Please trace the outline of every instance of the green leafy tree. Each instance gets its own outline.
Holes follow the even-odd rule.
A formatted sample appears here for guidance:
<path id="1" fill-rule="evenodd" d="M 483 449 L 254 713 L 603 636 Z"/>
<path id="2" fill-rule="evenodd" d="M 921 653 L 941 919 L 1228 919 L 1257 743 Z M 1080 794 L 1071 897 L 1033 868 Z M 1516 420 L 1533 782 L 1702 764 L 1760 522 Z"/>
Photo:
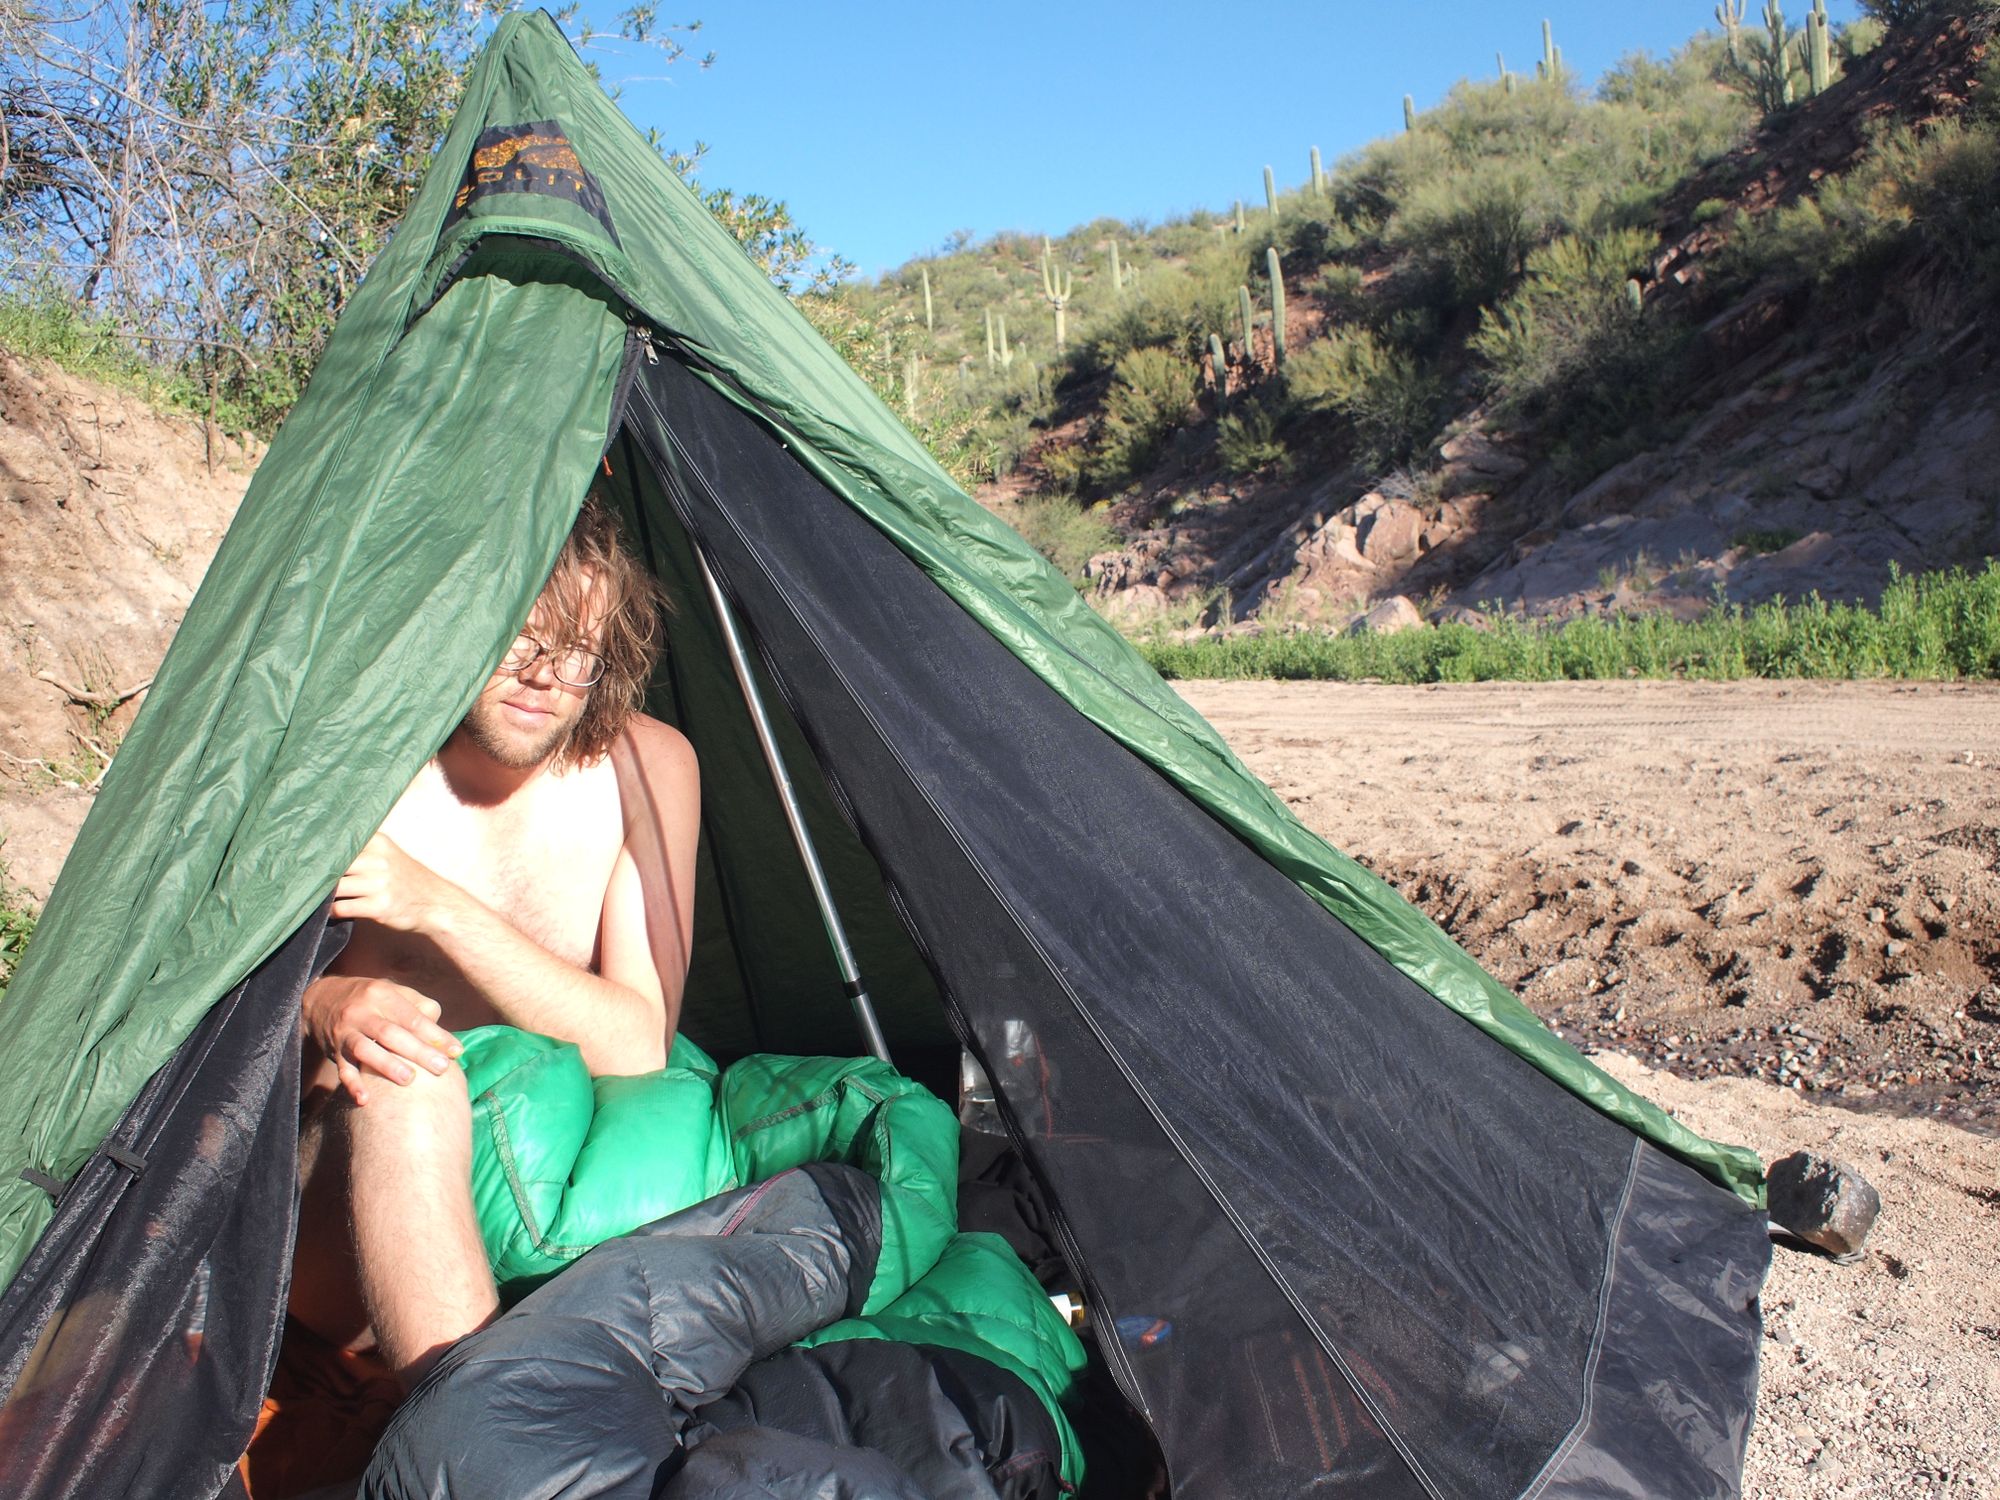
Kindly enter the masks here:
<path id="1" fill-rule="evenodd" d="M 190 369 L 244 420 L 267 426 L 289 408 L 350 293 L 403 214 L 454 111 L 471 59 L 516 0 L 88 0 L 63 12 L 0 0 L 0 290 L 12 296 L 80 303 L 115 335 Z M 792 287 L 840 275 L 842 266 L 819 255 L 775 199 L 706 189 L 703 199 L 778 281 Z M 623 48 L 678 62 L 699 25 L 663 26 L 650 0 L 622 13 L 612 31 L 590 31 L 569 11 L 565 28 L 584 51 Z M 691 178 L 701 148 L 668 158 Z"/>

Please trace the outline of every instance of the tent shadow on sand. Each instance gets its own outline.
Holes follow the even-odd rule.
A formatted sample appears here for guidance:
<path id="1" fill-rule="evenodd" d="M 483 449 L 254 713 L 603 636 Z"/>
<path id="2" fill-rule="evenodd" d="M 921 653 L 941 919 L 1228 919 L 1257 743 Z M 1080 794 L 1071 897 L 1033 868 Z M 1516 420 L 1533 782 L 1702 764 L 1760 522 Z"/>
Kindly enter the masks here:
<path id="1" fill-rule="evenodd" d="M 587 487 L 607 495 L 679 608 L 649 707 L 694 740 L 706 783 L 696 951 L 682 1024 L 713 1053 L 855 1049 L 842 987 L 698 578 L 705 558 L 752 642 L 781 745 L 897 1062 L 923 1078 L 951 1078 L 961 1044 L 987 1071 L 1101 1331 L 1132 1318 L 1171 1336 L 1098 1341 L 1108 1371 L 1159 1442 L 1177 1495 L 1733 1496 L 1754 1402 L 1766 1235 L 1757 1158 L 1699 1138 L 1589 1065 L 1390 889 L 1310 833 L 1024 542 L 966 498 L 712 221 L 537 13 L 502 22 L 420 196 L 343 316 L 317 374 L 272 446 L 79 839 L 0 1015 L 0 1392 L 0 1471 L 11 1494 L 215 1495 L 227 1481 L 270 1372 L 291 1253 L 298 990 L 323 954 L 319 908 L 337 876 L 466 708 L 529 609 Z"/>

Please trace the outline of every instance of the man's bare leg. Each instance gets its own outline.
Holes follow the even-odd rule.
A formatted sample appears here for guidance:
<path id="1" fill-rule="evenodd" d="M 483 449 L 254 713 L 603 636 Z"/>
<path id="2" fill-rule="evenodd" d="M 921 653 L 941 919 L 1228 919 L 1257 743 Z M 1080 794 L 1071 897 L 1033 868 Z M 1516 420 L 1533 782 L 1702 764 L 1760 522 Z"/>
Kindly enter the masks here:
<path id="1" fill-rule="evenodd" d="M 499 1306 L 471 1199 L 470 1107 L 463 1074 L 455 1067 L 436 1077 L 418 1068 L 406 1086 L 375 1080 L 366 1107 L 356 1107 L 340 1092 L 306 1122 L 301 1153 L 305 1183 L 290 1311 L 314 1331 L 350 1350 L 373 1346 L 408 1388 L 414 1385 L 451 1343 L 491 1321 Z"/>
<path id="2" fill-rule="evenodd" d="M 408 1386 L 413 1386 L 450 1345 L 491 1321 L 498 1311 L 498 1301 L 471 1198 L 471 1113 L 463 1072 L 452 1066 L 436 1076 L 417 1068 L 411 1084 L 373 1088 L 366 1107 L 339 1106 L 348 1146 L 349 1194 L 361 1291 L 381 1354 Z"/>
<path id="3" fill-rule="evenodd" d="M 309 1070 L 299 1144 L 301 1199 L 289 1302 L 290 1315 L 333 1346 L 353 1352 L 372 1351 L 375 1343 L 355 1269 L 346 1133 L 339 1118 L 344 1104 L 331 1062 L 324 1062 L 315 1077 Z"/>

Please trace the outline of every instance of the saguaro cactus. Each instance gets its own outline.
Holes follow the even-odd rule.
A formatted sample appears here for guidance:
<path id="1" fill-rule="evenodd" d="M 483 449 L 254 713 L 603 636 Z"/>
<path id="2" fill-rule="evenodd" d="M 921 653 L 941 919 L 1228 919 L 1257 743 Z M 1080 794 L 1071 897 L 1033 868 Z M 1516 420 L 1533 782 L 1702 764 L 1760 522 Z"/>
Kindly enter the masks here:
<path id="1" fill-rule="evenodd" d="M 1561 82 L 1563 75 L 1563 66 L 1560 48 L 1553 42 L 1551 22 L 1545 18 L 1542 23 L 1543 54 L 1537 65 L 1538 77 L 1549 82 Z"/>
<path id="2" fill-rule="evenodd" d="M 913 350 L 906 355 L 904 374 L 904 386 L 905 410 L 907 419 L 914 421 L 917 416 L 917 401 L 921 370 L 918 355 Z"/>
<path id="3" fill-rule="evenodd" d="M 1274 219 L 1278 213 L 1277 194 L 1272 166 L 1266 165 L 1263 170 L 1263 180 L 1268 212 Z"/>
<path id="4" fill-rule="evenodd" d="M 1416 112 L 1413 96 L 1406 93 L 1403 97 L 1403 113 L 1406 132 L 1414 132 L 1416 128 Z"/>
<path id="5" fill-rule="evenodd" d="M 1066 341 L 1066 310 L 1073 288 L 1073 271 L 1056 263 L 1050 241 L 1044 236 L 1041 270 L 1045 297 L 1054 310 L 1055 343 L 1058 354 L 1064 352 Z"/>
<path id="6" fill-rule="evenodd" d="M 1764 35 L 1745 35 L 1741 24 L 1745 0 L 1721 0 L 1714 11 L 1726 34 L 1731 69 L 1755 103 L 1768 114 L 1788 108 L 1796 99 L 1792 77 L 1795 49 L 1803 47 L 1810 75 L 1831 78 L 1830 42 L 1827 56 L 1815 60 L 1812 43 L 1816 28 L 1810 16 L 1804 36 L 1790 31 L 1778 0 L 1768 0 L 1763 9 Z"/>
<path id="7" fill-rule="evenodd" d="M 1280 259 L 1276 247 L 1268 247 L 1267 252 L 1267 270 L 1270 286 L 1275 363 L 1282 369 L 1286 359 L 1284 289 Z"/>
<path id="8" fill-rule="evenodd" d="M 1124 272 L 1121 264 L 1119 240 L 1112 238 L 1109 244 L 1111 278 L 1114 292 L 1122 297 L 1125 287 Z"/>
<path id="9" fill-rule="evenodd" d="M 927 333 L 935 334 L 932 290 L 927 266 L 920 266 L 925 318 Z"/>
<path id="10" fill-rule="evenodd" d="M 1315 197 L 1324 197 L 1326 186 L 1320 150 L 1316 145 L 1309 149 L 1311 191 Z"/>
<path id="11" fill-rule="evenodd" d="M 988 306 L 984 311 L 986 360 L 989 371 L 998 368 L 993 309 Z"/>
<path id="12" fill-rule="evenodd" d="M 1743 19 L 1745 0 L 1719 0 L 1714 13 L 1723 30 L 1728 56 L 1732 65 L 1742 67 L 1741 37 L 1741 24 Z"/>
<path id="13" fill-rule="evenodd" d="M 1208 350 L 1216 395 L 1219 404 L 1227 399 L 1227 363 L 1223 342 L 1219 335 L 1211 332 L 1208 337 Z"/>
<path id="14" fill-rule="evenodd" d="M 1243 206 L 1240 200 L 1236 200 L 1234 204 L 1234 230 L 1239 236 L 1245 232 L 1245 220 Z"/>
<path id="15" fill-rule="evenodd" d="M 1791 75 L 1791 51 L 1794 38 L 1783 16 L 1780 0 L 1765 0 L 1764 17 L 1767 34 L 1764 54 L 1760 60 L 1759 94 L 1761 102 L 1768 112 L 1790 107 L 1795 99 Z"/>
<path id="16" fill-rule="evenodd" d="M 1242 340 L 1246 360 L 1252 348 L 1252 333 L 1254 325 L 1254 317 L 1251 296 L 1247 285 L 1239 285 L 1239 316 L 1242 327 Z"/>
<path id="17" fill-rule="evenodd" d="M 1013 360 L 1013 355 L 1009 347 L 1005 316 L 1002 312 L 994 314 L 998 346 L 998 364 L 1002 371 L 1010 370 Z"/>
<path id="18" fill-rule="evenodd" d="M 1830 39 L 1830 20 L 1823 0 L 1813 0 L 1813 7 L 1806 19 L 1806 51 L 1810 93 L 1815 96 L 1825 91 L 1832 83 L 1832 63 Z"/>

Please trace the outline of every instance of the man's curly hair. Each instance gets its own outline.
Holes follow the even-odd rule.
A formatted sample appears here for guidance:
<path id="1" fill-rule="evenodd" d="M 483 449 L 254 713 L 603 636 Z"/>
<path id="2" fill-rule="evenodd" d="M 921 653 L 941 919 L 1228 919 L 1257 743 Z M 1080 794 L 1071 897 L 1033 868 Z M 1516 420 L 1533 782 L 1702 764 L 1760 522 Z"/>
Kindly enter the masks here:
<path id="1" fill-rule="evenodd" d="M 664 619 L 670 607 L 656 579 L 625 546 L 616 517 L 601 497 L 587 496 L 538 601 L 553 647 L 583 646 L 596 651 L 606 661 L 603 676 L 588 690 L 585 709 L 555 759 L 560 769 L 592 764 L 607 754 L 632 713 L 640 710 L 656 664 L 664 647 Z"/>

